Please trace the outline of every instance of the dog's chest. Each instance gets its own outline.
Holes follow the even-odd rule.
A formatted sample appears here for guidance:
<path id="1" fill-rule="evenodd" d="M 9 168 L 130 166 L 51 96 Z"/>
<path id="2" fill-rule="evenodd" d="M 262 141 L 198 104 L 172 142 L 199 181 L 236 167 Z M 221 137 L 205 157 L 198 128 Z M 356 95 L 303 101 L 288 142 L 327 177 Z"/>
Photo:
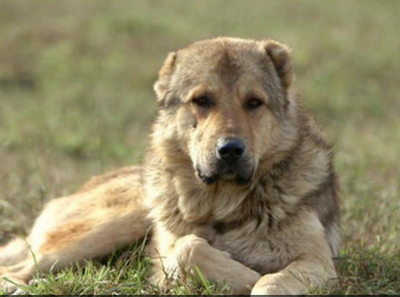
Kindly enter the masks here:
<path id="1" fill-rule="evenodd" d="M 217 234 L 208 242 L 214 247 L 220 250 L 228 252 L 234 260 L 236 260 L 262 274 L 264 274 L 278 271 L 285 267 L 292 259 L 294 257 L 289 252 L 285 243 L 272 236 L 270 238 L 263 236 L 265 234 L 256 234 L 249 232 L 250 226 L 244 227 L 229 231 L 224 234 Z"/>

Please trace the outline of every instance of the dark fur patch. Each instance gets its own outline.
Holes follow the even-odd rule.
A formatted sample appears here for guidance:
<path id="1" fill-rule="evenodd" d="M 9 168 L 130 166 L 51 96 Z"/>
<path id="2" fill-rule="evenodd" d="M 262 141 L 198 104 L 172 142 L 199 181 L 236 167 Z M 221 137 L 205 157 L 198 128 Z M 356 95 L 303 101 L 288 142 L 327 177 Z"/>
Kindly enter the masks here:
<path id="1" fill-rule="evenodd" d="M 216 232 L 218 234 L 224 234 L 235 229 L 239 228 L 245 223 L 246 219 L 242 218 L 244 219 L 241 219 L 229 222 L 219 221 L 218 221 L 213 224 L 213 228 Z"/>
<path id="2" fill-rule="evenodd" d="M 338 188 L 337 183 L 337 178 L 335 173 L 332 170 L 329 175 L 320 185 L 317 189 L 305 195 L 302 199 L 304 205 L 316 210 L 320 220 L 324 227 L 328 229 L 332 223 L 337 221 L 338 214 L 339 212 L 338 197 L 336 189 Z"/>
<path id="3" fill-rule="evenodd" d="M 238 63 L 232 58 L 227 50 L 226 49 L 217 63 L 216 68 L 216 72 L 227 87 L 231 87 L 236 83 L 240 76 L 242 72 L 242 71 Z"/>
<path id="4" fill-rule="evenodd" d="M 298 141 L 294 146 L 281 161 L 278 162 L 273 165 L 272 168 L 266 178 L 263 182 L 266 183 L 267 181 L 266 179 L 270 178 L 274 181 L 275 181 L 279 180 L 281 176 L 290 171 L 293 163 L 296 157 L 296 151 L 298 151 L 300 146 L 301 146 L 302 139 L 300 137 Z"/>

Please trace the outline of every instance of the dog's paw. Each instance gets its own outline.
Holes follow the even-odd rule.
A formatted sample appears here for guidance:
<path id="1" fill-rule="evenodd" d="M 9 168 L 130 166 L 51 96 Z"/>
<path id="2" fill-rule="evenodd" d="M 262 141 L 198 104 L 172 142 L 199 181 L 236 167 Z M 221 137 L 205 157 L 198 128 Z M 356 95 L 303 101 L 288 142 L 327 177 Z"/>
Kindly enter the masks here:
<path id="1" fill-rule="evenodd" d="M 30 280 L 28 284 L 29 286 L 33 286 L 38 285 L 42 283 L 48 283 L 48 279 L 44 278 L 37 278 Z"/>
<path id="2" fill-rule="evenodd" d="M 27 294 L 26 290 L 20 288 L 16 288 L 16 290 L 12 293 L 9 294 L 13 295 L 27 295 Z"/>
<path id="3" fill-rule="evenodd" d="M 13 294 L 21 295 L 26 294 L 25 290 L 22 289 L 27 285 L 22 279 L 12 275 L 0 275 L 0 288 L 6 292 L 8 294 Z"/>

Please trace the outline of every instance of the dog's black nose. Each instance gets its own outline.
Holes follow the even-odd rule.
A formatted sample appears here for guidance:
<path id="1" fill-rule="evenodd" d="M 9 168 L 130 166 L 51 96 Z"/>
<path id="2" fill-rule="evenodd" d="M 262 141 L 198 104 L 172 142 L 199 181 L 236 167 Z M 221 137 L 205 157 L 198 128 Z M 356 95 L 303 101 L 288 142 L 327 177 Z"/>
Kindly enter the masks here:
<path id="1" fill-rule="evenodd" d="M 242 139 L 238 138 L 223 138 L 218 141 L 217 148 L 217 154 L 218 158 L 224 161 L 229 162 L 236 161 L 240 159 L 244 153 L 246 148 L 246 146 Z"/>

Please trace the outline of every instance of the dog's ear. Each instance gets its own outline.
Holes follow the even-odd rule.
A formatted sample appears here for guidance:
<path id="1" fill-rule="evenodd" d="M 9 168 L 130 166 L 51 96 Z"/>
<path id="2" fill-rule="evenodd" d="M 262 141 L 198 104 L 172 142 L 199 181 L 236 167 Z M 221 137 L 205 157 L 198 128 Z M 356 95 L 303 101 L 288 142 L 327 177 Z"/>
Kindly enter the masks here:
<path id="1" fill-rule="evenodd" d="M 154 86 L 154 89 L 158 99 L 158 103 L 160 107 L 164 106 L 165 104 L 166 95 L 168 91 L 172 74 L 174 70 L 176 61 L 177 54 L 174 52 L 170 52 L 172 53 L 169 53 L 164 63 L 159 72 L 159 76 Z"/>
<path id="2" fill-rule="evenodd" d="M 282 83 L 282 85 L 285 89 L 289 89 L 292 84 L 294 80 L 294 74 L 292 66 L 292 60 L 289 47 L 278 42 L 273 40 L 266 40 L 262 43 L 267 54 L 271 60 L 280 79 Z"/>

